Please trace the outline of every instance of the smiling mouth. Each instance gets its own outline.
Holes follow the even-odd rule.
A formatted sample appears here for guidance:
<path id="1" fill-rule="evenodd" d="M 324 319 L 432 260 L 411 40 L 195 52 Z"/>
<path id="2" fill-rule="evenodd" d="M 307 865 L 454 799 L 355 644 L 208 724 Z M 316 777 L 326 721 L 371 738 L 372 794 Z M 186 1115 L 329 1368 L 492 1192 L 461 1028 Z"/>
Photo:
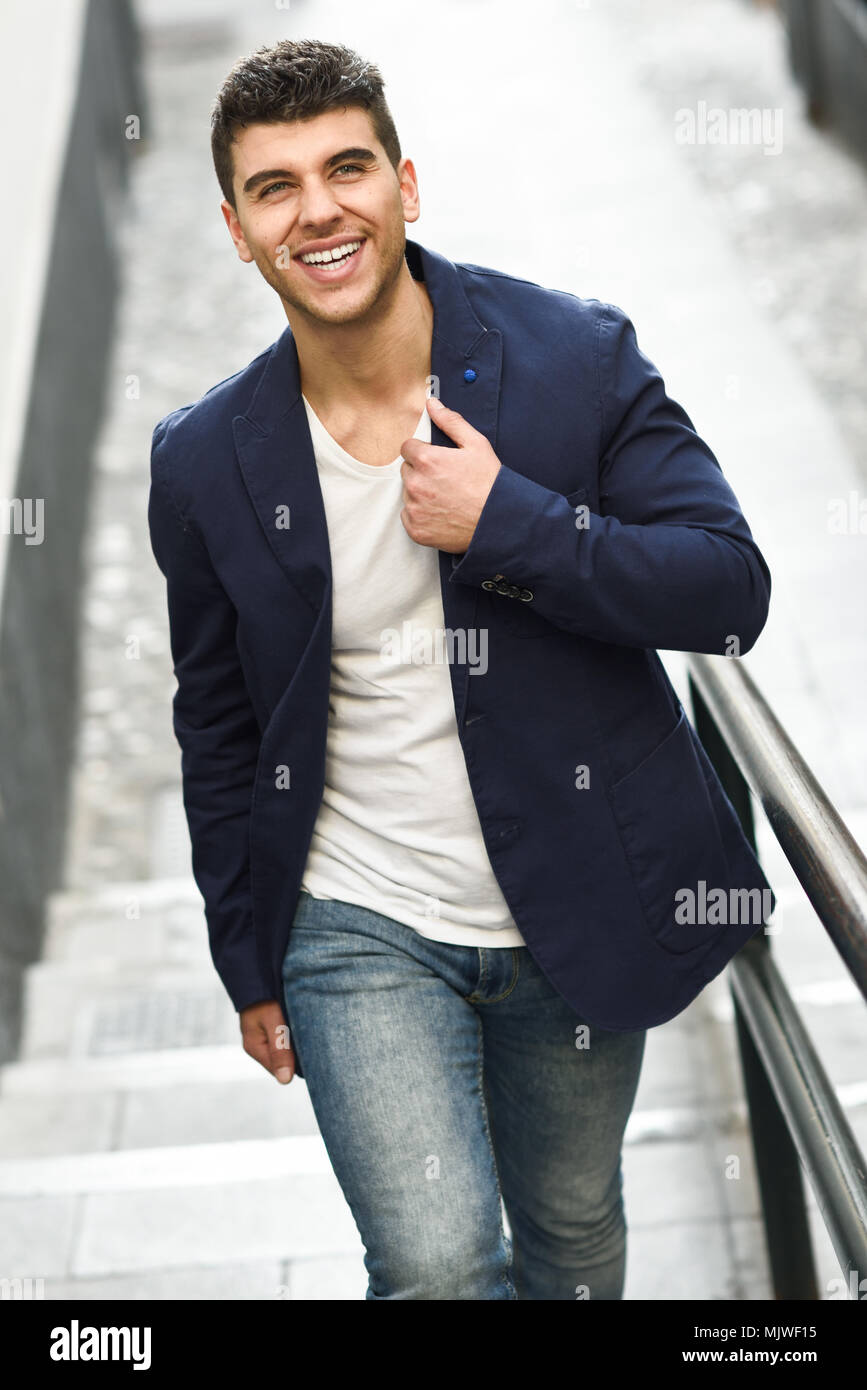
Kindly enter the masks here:
<path id="1" fill-rule="evenodd" d="M 365 243 L 365 239 L 354 239 L 335 249 L 344 253 L 336 258 L 333 253 L 322 253 L 326 258 L 310 259 L 298 258 L 300 264 L 309 272 L 315 273 L 318 278 L 339 272 L 358 256 Z"/>

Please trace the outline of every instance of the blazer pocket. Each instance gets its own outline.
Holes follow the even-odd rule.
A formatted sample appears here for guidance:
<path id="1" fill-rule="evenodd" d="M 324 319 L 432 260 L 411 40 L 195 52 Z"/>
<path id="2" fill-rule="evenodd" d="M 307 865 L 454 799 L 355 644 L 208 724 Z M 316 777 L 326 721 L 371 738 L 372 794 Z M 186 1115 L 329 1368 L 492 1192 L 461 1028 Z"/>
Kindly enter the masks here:
<path id="1" fill-rule="evenodd" d="M 726 911 L 722 922 L 708 922 L 707 898 L 713 889 L 723 889 L 726 905 L 730 900 L 731 874 L 703 770 L 695 753 L 685 711 L 682 706 L 676 725 L 641 763 L 609 789 L 610 802 L 650 935 L 663 950 L 677 956 L 711 944 L 728 924 Z"/>
<path id="2" fill-rule="evenodd" d="M 493 594 L 491 598 L 497 602 L 497 612 L 502 612 L 504 628 L 513 636 L 523 638 L 539 638 L 565 635 L 562 630 L 535 611 L 532 599 L 528 600 L 510 596 Z M 585 485 L 565 495 L 567 502 L 573 507 L 587 499 L 589 488 Z"/>

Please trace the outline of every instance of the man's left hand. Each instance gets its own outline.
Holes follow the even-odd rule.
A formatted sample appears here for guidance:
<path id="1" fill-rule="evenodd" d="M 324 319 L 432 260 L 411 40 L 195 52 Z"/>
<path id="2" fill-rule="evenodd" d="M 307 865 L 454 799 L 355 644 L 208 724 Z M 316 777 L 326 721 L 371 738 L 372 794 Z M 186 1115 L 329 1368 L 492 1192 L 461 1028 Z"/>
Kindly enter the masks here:
<path id="1" fill-rule="evenodd" d="M 458 447 L 436 446 L 412 437 L 401 445 L 404 506 L 399 516 L 411 540 L 452 553 L 462 553 L 468 548 L 485 502 L 501 465 L 486 437 L 455 411 L 447 408 L 435 397 L 428 397 L 427 406 L 432 420 Z"/>

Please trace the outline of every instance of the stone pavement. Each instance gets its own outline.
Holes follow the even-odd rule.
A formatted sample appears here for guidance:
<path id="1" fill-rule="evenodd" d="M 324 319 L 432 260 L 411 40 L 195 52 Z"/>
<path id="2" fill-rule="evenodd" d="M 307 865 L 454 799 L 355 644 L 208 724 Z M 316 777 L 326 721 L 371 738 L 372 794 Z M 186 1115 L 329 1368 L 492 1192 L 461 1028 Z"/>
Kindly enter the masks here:
<path id="1" fill-rule="evenodd" d="M 867 740 L 860 707 L 867 661 L 864 536 L 828 531 L 828 501 L 857 489 L 863 377 L 852 347 L 840 353 L 845 388 L 829 397 L 827 359 L 799 348 L 786 315 L 805 224 L 790 205 L 774 224 L 777 290 L 742 224 L 787 186 L 804 188 L 813 243 L 807 316 L 821 342 L 839 340 L 839 272 L 822 254 L 840 199 L 864 227 L 864 175 L 804 127 L 772 15 L 731 0 L 658 1 L 652 8 L 626 0 L 592 4 L 549 3 L 528 44 L 525 8 L 505 3 L 440 3 L 407 42 L 396 2 L 352 7 L 308 0 L 285 9 L 149 0 L 141 5 L 155 128 L 147 134 L 122 237 L 126 280 L 95 482 L 85 634 L 84 702 L 65 891 L 54 898 L 45 958 L 30 971 L 22 1058 L 0 1073 L 0 1276 L 44 1278 L 46 1298 L 363 1299 L 366 1283 L 359 1238 L 320 1141 L 303 1081 L 282 1088 L 241 1051 L 236 1016 L 211 966 L 180 800 L 178 750 L 170 728 L 171 672 L 163 583 L 150 551 L 146 523 L 149 442 L 154 421 L 244 365 L 281 332 L 286 320 L 255 270 L 237 262 L 222 221 L 208 147 L 207 114 L 214 91 L 234 57 L 285 34 L 340 38 L 381 64 L 404 148 L 420 172 L 423 216 L 409 234 L 443 252 L 626 307 L 642 344 L 719 457 L 773 571 L 770 622 L 746 664 L 862 844 L 867 823 L 863 771 Z M 727 985 L 719 978 L 673 1022 L 652 1031 L 623 1157 L 630 1248 L 626 1298 L 736 1300 L 770 1296 Z M 759 847 L 781 901 L 773 947 L 863 1146 L 867 1143 L 863 1007 L 765 826 Z M 783 151 L 677 144 L 673 113 L 700 101 L 751 105 L 750 91 L 786 114 Z M 810 1197 L 821 1285 L 839 1270 Z M 685 700 L 683 654 L 662 654 Z"/>

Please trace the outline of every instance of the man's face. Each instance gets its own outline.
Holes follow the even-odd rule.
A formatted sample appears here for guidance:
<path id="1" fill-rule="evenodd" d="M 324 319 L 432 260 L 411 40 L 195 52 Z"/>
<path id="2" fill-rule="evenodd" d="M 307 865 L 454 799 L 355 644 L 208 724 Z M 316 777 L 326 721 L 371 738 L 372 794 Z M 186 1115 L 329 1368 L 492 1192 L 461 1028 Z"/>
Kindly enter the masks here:
<path id="1" fill-rule="evenodd" d="M 225 199 L 220 206 L 242 261 L 256 263 L 265 280 L 282 297 L 288 313 L 293 309 L 322 323 L 341 324 L 363 319 L 402 269 L 405 243 L 404 223 L 415 221 L 420 213 L 415 173 L 411 161 L 403 158 L 395 171 L 375 134 L 367 111 L 352 107 L 327 112 L 305 121 L 247 126 L 233 143 L 236 213 Z M 301 256 L 325 246 L 353 246 L 360 241 L 360 247 L 340 263 L 305 264 Z"/>

